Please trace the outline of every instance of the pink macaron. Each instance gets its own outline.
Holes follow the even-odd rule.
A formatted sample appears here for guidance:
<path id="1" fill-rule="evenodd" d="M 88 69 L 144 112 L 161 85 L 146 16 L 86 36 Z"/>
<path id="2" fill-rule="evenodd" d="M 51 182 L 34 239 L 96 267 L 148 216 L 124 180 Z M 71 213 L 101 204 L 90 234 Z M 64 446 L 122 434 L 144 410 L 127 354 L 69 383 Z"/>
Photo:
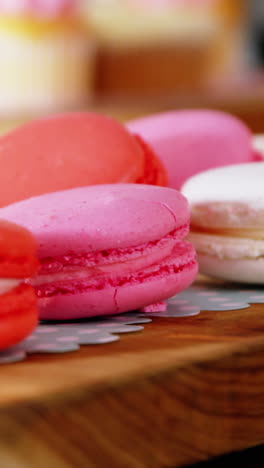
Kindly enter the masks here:
<path id="1" fill-rule="evenodd" d="M 0 210 L 1 217 L 11 221 L 15 220 L 34 234 L 38 244 L 38 254 L 41 265 L 40 271 L 33 281 L 39 299 L 40 315 L 42 319 L 61 320 L 120 313 L 145 307 L 162 301 L 181 291 L 192 283 L 197 273 L 196 253 L 192 245 L 185 240 L 189 230 L 189 208 L 185 197 L 173 189 L 143 185 L 129 184 L 116 184 L 85 187 L 43 195 L 13 204 Z"/>
<path id="2" fill-rule="evenodd" d="M 207 110 L 183 110 L 158 114 L 132 121 L 127 124 L 128 129 L 133 133 L 139 135 L 150 144 L 155 152 L 160 158 L 168 172 L 169 180 L 169 186 L 174 188 L 179 189 L 188 178 L 198 173 L 212 168 L 241 163 L 246 163 L 261 160 L 262 156 L 253 148 L 253 137 L 247 126 L 234 116 L 222 112 Z"/>

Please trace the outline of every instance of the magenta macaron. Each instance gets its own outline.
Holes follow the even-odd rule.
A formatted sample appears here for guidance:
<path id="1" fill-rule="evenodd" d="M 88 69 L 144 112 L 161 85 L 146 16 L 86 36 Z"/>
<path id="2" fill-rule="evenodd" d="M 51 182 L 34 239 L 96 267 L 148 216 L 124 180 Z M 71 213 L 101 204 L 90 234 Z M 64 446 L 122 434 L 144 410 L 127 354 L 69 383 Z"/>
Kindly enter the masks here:
<path id="1" fill-rule="evenodd" d="M 1 217 L 19 223 L 29 229 L 37 240 L 41 269 L 33 281 L 39 299 L 40 315 L 42 319 L 63 320 L 119 313 L 141 308 L 160 302 L 174 295 L 190 285 L 193 281 L 197 273 L 196 253 L 192 245 L 184 239 L 189 232 L 189 208 L 185 197 L 175 190 L 167 188 L 132 184 L 91 186 L 43 195 L 16 203 L 0 210 Z"/>
<path id="2" fill-rule="evenodd" d="M 253 136 L 250 130 L 241 120 L 227 113 L 210 110 L 179 110 L 149 116 L 129 122 L 127 126 L 131 133 L 138 134 L 150 145 L 162 162 L 168 173 L 170 187 L 180 189 L 185 181 L 192 176 L 209 169 L 223 166 L 257 161 L 263 159 L 260 153 L 254 147 Z"/>

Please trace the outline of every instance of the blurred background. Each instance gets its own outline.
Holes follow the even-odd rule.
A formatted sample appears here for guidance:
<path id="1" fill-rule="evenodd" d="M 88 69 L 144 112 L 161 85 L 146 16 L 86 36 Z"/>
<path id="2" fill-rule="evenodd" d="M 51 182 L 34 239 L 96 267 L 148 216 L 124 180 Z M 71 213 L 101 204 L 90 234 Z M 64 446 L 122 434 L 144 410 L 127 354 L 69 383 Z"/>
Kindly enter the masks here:
<path id="1" fill-rule="evenodd" d="M 264 0 L 0 0 L 0 132 L 4 131 L 22 121 L 56 112 L 68 110 L 97 110 L 125 119 L 167 109 L 189 107 L 205 107 L 222 109 L 234 113 L 248 121 L 254 131 L 262 131 L 264 127 Z M 262 116 L 263 124 L 260 130 Z"/>

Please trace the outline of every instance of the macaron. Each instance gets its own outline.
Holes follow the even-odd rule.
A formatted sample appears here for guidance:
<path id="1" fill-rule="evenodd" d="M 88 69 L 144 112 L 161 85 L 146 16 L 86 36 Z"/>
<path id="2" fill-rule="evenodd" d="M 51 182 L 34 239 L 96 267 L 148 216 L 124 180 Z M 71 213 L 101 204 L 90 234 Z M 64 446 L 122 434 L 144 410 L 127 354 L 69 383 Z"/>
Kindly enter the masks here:
<path id="1" fill-rule="evenodd" d="M 212 168 L 241 163 L 245 163 L 262 159 L 260 153 L 252 146 L 252 134 L 245 124 L 234 116 L 222 112 L 206 110 L 183 110 L 154 115 L 129 122 L 126 127 L 133 133 L 140 135 L 153 149 L 167 169 L 170 187 L 179 189 L 188 178 L 198 173 Z"/>
<path id="2" fill-rule="evenodd" d="M 213 277 L 236 282 L 264 284 L 264 192 L 263 188 L 264 174 L 264 161 L 259 163 L 236 165 L 207 171 L 192 178 L 183 186 L 183 192 L 191 204 L 191 232 L 189 239 L 197 249 L 200 272 Z"/>
<path id="3" fill-rule="evenodd" d="M 167 185 L 167 176 L 162 164 L 151 149 L 141 138 L 131 135 L 125 127 L 113 119 L 105 116 L 93 113 L 68 113 L 34 121 L 17 128 L 6 135 L 0 138 L 0 183 L 1 187 L 0 200 L 0 207 L 28 198 L 42 194 L 84 186 L 105 183 L 143 183 L 157 185 Z"/>
<path id="4" fill-rule="evenodd" d="M 38 321 L 37 300 L 33 287 L 29 284 L 25 284 L 25 280 L 35 274 L 38 267 L 38 263 L 36 255 L 36 244 L 32 236 L 26 229 L 6 221 L 0 220 L 0 351 L 18 343 L 30 334 L 36 326 Z"/>
<path id="5" fill-rule="evenodd" d="M 111 184 L 81 188 L 39 196 L 11 205 L 0 210 L 0 214 L 10 220 L 16 220 L 32 232 L 38 244 L 38 255 L 41 265 L 39 273 L 33 281 L 39 301 L 40 315 L 41 319 L 73 319 L 120 313 L 146 307 L 164 300 L 176 294 L 191 284 L 197 273 L 196 253 L 192 245 L 184 239 L 189 232 L 189 209 L 185 197 L 175 190 L 162 187 L 132 184 Z"/>

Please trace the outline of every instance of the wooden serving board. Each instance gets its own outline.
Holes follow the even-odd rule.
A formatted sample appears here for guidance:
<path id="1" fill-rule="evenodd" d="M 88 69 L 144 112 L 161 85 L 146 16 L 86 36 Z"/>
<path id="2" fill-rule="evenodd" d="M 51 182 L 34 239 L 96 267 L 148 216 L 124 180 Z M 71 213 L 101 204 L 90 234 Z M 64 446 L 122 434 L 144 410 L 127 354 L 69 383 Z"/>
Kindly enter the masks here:
<path id="1" fill-rule="evenodd" d="M 32 356 L 23 363 L 0 366 L 0 459 L 2 468 L 68 468 L 72 467 L 89 468 L 145 468 L 178 467 L 205 460 L 217 455 L 264 443 L 264 305 L 259 304 L 243 310 L 223 312 L 203 312 L 199 316 L 179 319 L 155 319 L 140 333 L 123 336 L 120 342 L 102 346 L 83 347 L 79 352 L 61 355 L 46 355 Z"/>

